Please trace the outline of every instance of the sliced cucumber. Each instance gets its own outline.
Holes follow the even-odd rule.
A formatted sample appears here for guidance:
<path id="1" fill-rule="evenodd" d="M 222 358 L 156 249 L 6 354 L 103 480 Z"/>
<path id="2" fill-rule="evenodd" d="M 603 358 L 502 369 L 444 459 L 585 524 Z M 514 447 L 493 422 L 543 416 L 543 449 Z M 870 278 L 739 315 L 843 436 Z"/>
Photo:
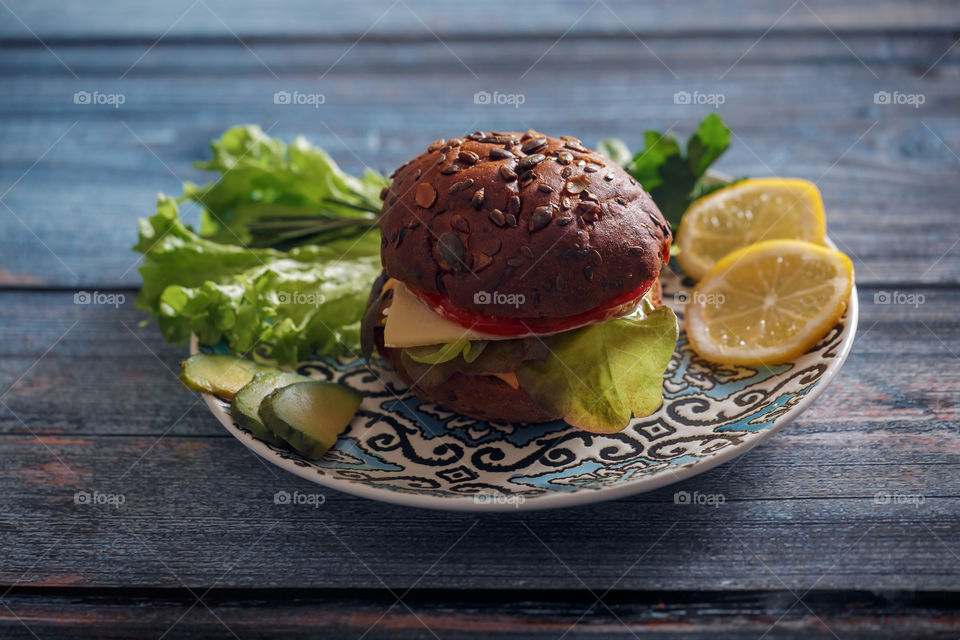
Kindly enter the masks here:
<path id="1" fill-rule="evenodd" d="M 362 397 L 356 392 L 338 384 L 311 380 L 297 383 L 275 390 L 265 397 L 259 409 L 259 415 L 264 424 L 273 432 L 281 437 L 298 452 L 310 458 L 319 458 L 332 446 L 351 421 L 360 405 Z"/>
<path id="2" fill-rule="evenodd" d="M 231 400 L 258 372 L 280 372 L 277 369 L 245 359 L 227 355 L 195 354 L 181 362 L 180 381 L 191 390 L 213 393 Z"/>
<path id="3" fill-rule="evenodd" d="M 310 378 L 293 373 L 277 372 L 275 373 L 259 373 L 236 394 L 230 406 L 230 414 L 240 426 L 250 431 L 254 436 L 271 444 L 279 445 L 285 443 L 282 439 L 267 428 L 259 416 L 259 408 L 264 398 L 275 390 L 295 383 L 310 381 Z"/>

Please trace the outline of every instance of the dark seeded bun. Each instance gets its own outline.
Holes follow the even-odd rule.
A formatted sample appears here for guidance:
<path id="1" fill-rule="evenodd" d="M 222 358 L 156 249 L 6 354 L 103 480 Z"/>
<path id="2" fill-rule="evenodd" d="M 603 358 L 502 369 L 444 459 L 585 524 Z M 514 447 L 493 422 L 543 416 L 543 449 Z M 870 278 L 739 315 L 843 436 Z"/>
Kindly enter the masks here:
<path id="1" fill-rule="evenodd" d="M 416 385 L 413 378 L 403 365 L 401 349 L 384 347 L 382 329 L 377 329 L 374 334 L 377 349 L 418 397 L 469 417 L 497 422 L 520 423 L 534 423 L 552 421 L 561 417 L 545 411 L 538 406 L 523 389 L 515 389 L 499 378 L 486 375 L 467 375 L 455 373 L 440 385 L 434 388 L 426 389 Z M 658 307 L 662 302 L 662 291 L 659 282 L 655 282 L 649 294 L 652 303 Z"/>
<path id="2" fill-rule="evenodd" d="M 658 275 L 671 240 L 669 227 L 649 195 L 622 169 L 603 155 L 586 149 L 574 138 L 550 138 L 537 133 L 475 133 L 463 138 L 432 142 L 427 151 L 399 168 L 383 194 L 381 258 L 386 274 L 425 292 L 447 294 L 454 307 L 490 314 L 488 306 L 475 303 L 475 293 L 522 294 L 522 304 L 497 305 L 495 315 L 514 317 L 563 317 L 588 311 L 635 289 Z"/>

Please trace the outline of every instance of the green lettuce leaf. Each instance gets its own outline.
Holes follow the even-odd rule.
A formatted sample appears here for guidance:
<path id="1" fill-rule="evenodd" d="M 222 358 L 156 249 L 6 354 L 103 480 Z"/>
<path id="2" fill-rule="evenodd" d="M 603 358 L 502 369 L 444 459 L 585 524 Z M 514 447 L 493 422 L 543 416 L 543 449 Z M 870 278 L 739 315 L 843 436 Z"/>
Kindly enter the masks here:
<path id="1" fill-rule="evenodd" d="M 453 342 L 437 346 L 415 347 L 404 350 L 410 358 L 417 362 L 427 364 L 439 364 L 450 361 L 461 356 L 466 363 L 473 363 L 482 353 L 487 345 L 487 340 L 471 341 L 466 338 L 461 338 Z"/>
<path id="2" fill-rule="evenodd" d="M 539 406 L 562 417 L 569 424 L 587 431 L 605 433 L 619 432 L 629 424 L 631 416 L 646 416 L 656 410 L 662 402 L 663 374 L 674 350 L 678 332 L 677 318 L 668 307 L 662 306 L 641 317 L 627 316 L 556 335 L 546 339 L 551 352 L 543 362 L 525 361 L 517 368 L 516 373 L 521 386 Z"/>
<path id="3" fill-rule="evenodd" d="M 337 356 L 357 353 L 360 348 L 360 322 L 371 283 L 380 271 L 379 234 L 375 229 L 356 239 L 342 239 L 328 244 L 301 246 L 285 252 L 272 249 L 249 249 L 200 237 L 180 221 L 176 200 L 160 195 L 155 216 L 140 221 L 140 237 L 134 249 L 145 256 L 140 271 L 143 284 L 135 306 L 154 315 L 164 339 L 176 343 L 186 342 L 193 331 L 204 344 L 215 344 L 223 339 L 235 353 L 246 353 L 255 347 L 282 364 L 293 364 L 316 354 Z"/>
<path id="4" fill-rule="evenodd" d="M 299 136 L 290 146 L 269 136 L 254 124 L 232 127 L 211 143 L 212 159 L 194 166 L 221 174 L 218 180 L 204 186 L 186 183 L 183 199 L 197 201 L 202 207 L 200 234 L 217 242 L 250 246 L 286 247 L 307 241 L 322 242 L 346 236 L 352 236 L 375 224 L 381 204 L 379 193 L 389 182 L 385 177 L 369 169 L 359 178 L 343 172 L 328 154 Z"/>

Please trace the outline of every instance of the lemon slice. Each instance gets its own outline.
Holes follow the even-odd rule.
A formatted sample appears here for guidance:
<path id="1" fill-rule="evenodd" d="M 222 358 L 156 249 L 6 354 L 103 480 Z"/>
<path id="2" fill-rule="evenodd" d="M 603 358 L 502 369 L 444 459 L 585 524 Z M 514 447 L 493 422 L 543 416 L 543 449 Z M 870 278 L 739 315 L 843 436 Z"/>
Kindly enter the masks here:
<path id="1" fill-rule="evenodd" d="M 843 314 L 850 296 L 853 282 L 853 266 L 847 255 L 820 245 L 794 240 L 775 240 L 755 244 L 732 253 L 721 259 L 696 286 L 689 296 L 685 317 L 688 339 L 693 349 L 705 359 L 725 364 L 772 365 L 789 361 L 809 350 L 836 324 Z"/>
<path id="2" fill-rule="evenodd" d="M 677 244 L 680 250 L 677 259 L 685 273 L 696 280 L 702 278 L 718 260 L 735 250 L 761 241 L 779 239 L 797 239 L 822 244 L 826 231 L 824 209 L 819 189 L 812 183 L 803 179 L 763 178 L 745 180 L 724 188 L 695 201 L 683 215 L 677 234 Z"/>

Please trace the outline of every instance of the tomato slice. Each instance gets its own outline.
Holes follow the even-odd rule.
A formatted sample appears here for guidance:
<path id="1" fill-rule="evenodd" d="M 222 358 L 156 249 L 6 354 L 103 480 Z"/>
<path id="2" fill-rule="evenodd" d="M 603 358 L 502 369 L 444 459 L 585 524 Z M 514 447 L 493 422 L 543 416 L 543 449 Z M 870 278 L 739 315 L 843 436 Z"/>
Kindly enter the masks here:
<path id="1" fill-rule="evenodd" d="M 628 314 L 635 309 L 656 279 L 654 278 L 632 291 L 623 294 L 591 310 L 570 316 L 557 318 L 522 317 L 503 317 L 479 313 L 455 307 L 446 295 L 421 291 L 407 284 L 408 289 L 432 309 L 446 319 L 458 325 L 481 333 L 511 338 L 534 335 L 542 335 L 561 332 Z"/>

